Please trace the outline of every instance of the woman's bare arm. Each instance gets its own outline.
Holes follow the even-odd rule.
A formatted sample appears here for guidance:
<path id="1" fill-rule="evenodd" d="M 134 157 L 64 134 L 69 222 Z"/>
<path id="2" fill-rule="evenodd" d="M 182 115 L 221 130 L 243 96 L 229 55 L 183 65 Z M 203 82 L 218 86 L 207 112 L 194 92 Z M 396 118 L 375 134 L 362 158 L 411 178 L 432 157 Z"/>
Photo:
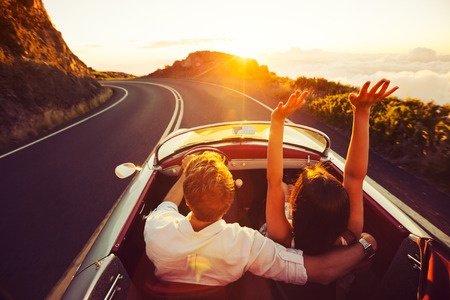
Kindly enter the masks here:
<path id="1" fill-rule="evenodd" d="M 308 94 L 307 92 L 300 93 L 298 90 L 290 96 L 286 104 L 280 102 L 272 114 L 267 156 L 268 161 L 267 168 L 267 178 L 268 184 L 266 206 L 266 219 L 268 236 L 275 241 L 286 246 L 290 246 L 292 228 L 285 216 L 284 210 L 285 196 L 282 188 L 283 166 L 283 141 L 284 123 L 286 118 L 303 105 Z"/>
<path id="2" fill-rule="evenodd" d="M 353 93 L 349 95 L 349 101 L 351 102 L 353 110 L 353 124 L 351 137 L 345 165 L 343 184 L 349 195 L 350 203 L 350 215 L 348 224 L 348 228 L 356 237 L 360 236 L 363 229 L 363 191 L 362 187 L 364 179 L 367 173 L 368 163 L 369 141 L 369 119 L 371 106 L 393 93 L 399 87 L 395 87 L 387 91 L 390 83 L 388 80 L 382 79 L 369 90 L 370 82 L 366 82 L 361 89 L 358 95 Z"/>

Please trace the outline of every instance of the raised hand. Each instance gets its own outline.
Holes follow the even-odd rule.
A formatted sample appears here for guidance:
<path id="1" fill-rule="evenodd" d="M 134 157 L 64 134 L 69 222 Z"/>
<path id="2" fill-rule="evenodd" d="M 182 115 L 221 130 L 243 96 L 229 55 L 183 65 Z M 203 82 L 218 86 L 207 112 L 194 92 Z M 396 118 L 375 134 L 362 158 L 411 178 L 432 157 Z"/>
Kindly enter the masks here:
<path id="1" fill-rule="evenodd" d="M 352 93 L 349 95 L 349 99 L 354 108 L 370 108 L 374 104 L 387 97 L 397 90 L 398 86 L 394 87 L 389 90 L 387 90 L 391 81 L 383 79 L 377 83 L 369 90 L 370 81 L 366 82 L 362 87 L 358 95 L 356 93 Z"/>
<path id="2" fill-rule="evenodd" d="M 277 107 L 272 113 L 272 119 L 281 120 L 285 119 L 298 109 L 302 107 L 304 104 L 308 95 L 310 93 L 306 91 L 302 92 L 300 90 L 296 90 L 295 92 L 291 94 L 288 100 L 284 105 L 283 102 L 279 102 Z"/>

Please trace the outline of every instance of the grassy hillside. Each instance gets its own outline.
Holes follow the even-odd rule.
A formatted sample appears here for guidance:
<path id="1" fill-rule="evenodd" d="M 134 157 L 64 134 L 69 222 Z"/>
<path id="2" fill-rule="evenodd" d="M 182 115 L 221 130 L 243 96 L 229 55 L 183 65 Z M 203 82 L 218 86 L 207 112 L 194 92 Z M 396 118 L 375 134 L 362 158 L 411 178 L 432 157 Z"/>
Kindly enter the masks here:
<path id="1" fill-rule="evenodd" d="M 95 79 L 100 80 L 108 80 L 127 79 L 132 79 L 137 77 L 134 75 L 122 72 L 110 71 L 101 71 L 95 70 L 89 67 L 90 72 Z"/>

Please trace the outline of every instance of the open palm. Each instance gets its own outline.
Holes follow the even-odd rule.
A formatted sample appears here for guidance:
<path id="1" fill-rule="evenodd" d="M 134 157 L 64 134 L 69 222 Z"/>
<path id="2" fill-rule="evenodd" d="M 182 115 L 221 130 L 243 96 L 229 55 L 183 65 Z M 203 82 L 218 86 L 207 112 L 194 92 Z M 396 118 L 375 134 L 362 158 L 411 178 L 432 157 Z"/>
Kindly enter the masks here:
<path id="1" fill-rule="evenodd" d="M 362 87 L 358 95 L 356 93 L 352 93 L 349 95 L 349 99 L 352 105 L 356 108 L 369 108 L 374 104 L 387 97 L 398 89 L 397 85 L 389 90 L 387 90 L 391 81 L 383 79 L 378 82 L 369 90 L 370 81 L 366 82 Z"/>
<path id="2" fill-rule="evenodd" d="M 284 119 L 303 106 L 309 93 L 309 92 L 306 91 L 302 92 L 300 90 L 296 90 L 295 92 L 291 94 L 288 100 L 284 105 L 283 102 L 279 102 L 277 108 L 273 111 L 272 116 L 272 118 Z"/>
<path id="3" fill-rule="evenodd" d="M 348 98 L 354 107 L 369 107 L 381 100 L 387 97 L 397 90 L 398 86 L 393 87 L 389 90 L 387 90 L 391 81 L 385 79 L 381 79 L 369 90 L 370 81 L 367 81 L 362 87 L 357 96 L 356 93 L 351 93 Z"/>

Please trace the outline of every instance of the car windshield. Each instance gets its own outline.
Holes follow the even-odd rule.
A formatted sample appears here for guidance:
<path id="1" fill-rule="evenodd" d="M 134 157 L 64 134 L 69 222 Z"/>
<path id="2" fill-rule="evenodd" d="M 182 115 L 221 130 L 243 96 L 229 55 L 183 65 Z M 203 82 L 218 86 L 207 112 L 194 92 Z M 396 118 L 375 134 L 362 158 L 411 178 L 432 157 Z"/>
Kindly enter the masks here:
<path id="1" fill-rule="evenodd" d="M 262 122 L 260 123 L 235 123 L 219 124 L 199 127 L 171 136 L 161 143 L 156 152 L 156 158 L 158 162 L 171 155 L 190 147 L 207 144 L 215 142 L 252 140 L 263 141 L 267 142 L 269 137 L 270 127 L 270 122 Z M 319 131 L 303 126 L 292 124 L 287 124 L 284 128 L 284 143 L 287 144 L 297 146 L 326 155 L 330 145 L 328 137 Z"/>

